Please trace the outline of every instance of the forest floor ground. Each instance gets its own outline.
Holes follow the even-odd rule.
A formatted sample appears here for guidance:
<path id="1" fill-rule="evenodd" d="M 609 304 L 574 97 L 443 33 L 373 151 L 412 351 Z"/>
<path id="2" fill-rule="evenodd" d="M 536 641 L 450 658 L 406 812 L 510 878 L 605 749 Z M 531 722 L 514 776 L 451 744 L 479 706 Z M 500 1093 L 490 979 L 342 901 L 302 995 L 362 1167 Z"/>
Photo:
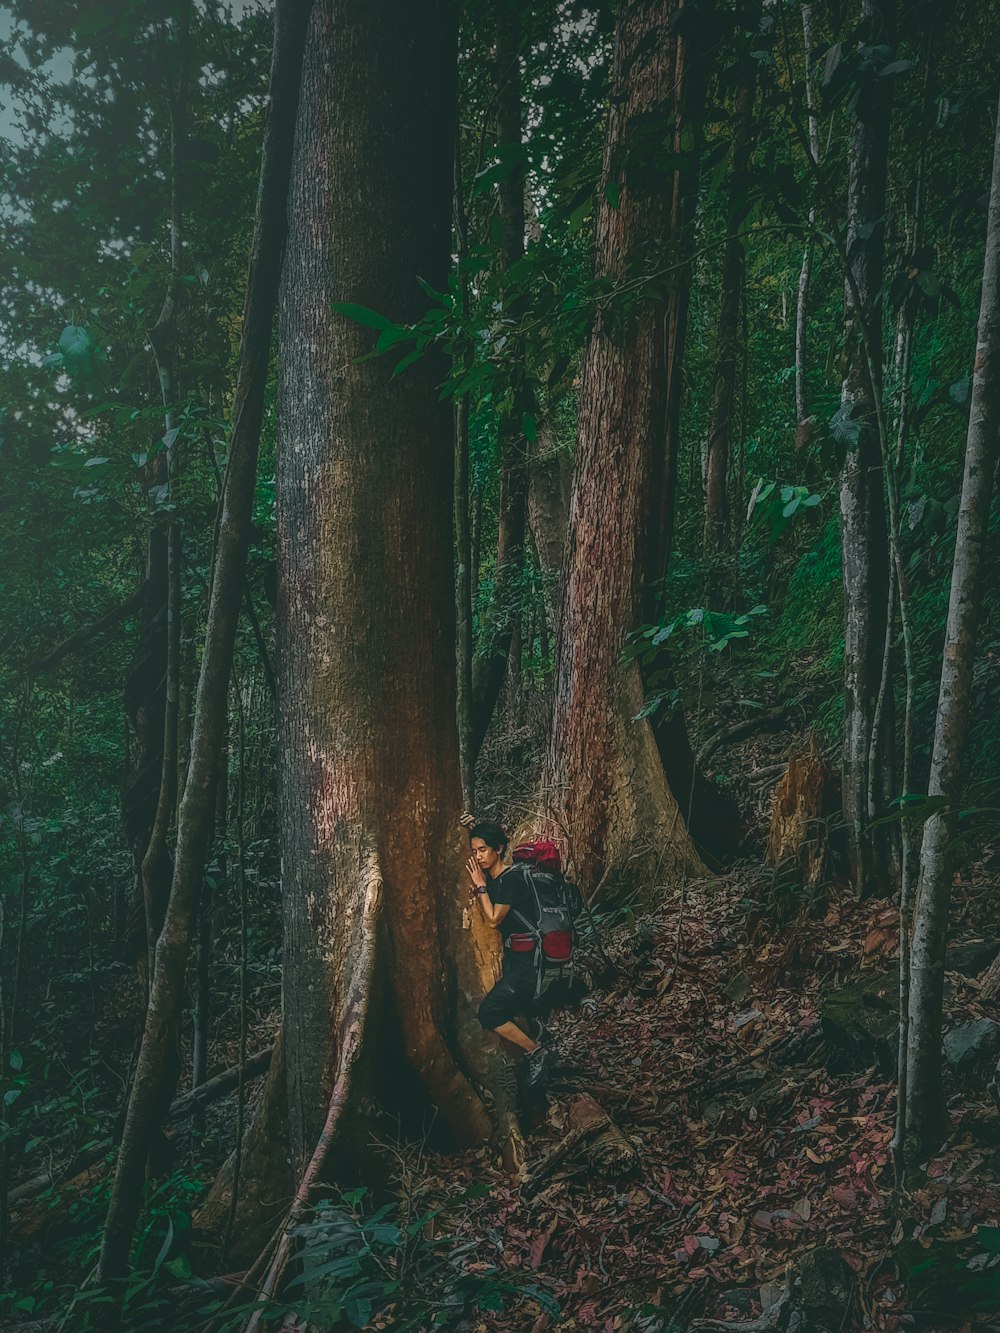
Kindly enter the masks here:
<path id="1" fill-rule="evenodd" d="M 835 895 L 820 913 L 777 928 L 759 910 L 761 875 L 748 867 L 667 895 L 648 916 L 625 922 L 607 939 L 620 976 L 551 1022 L 559 1053 L 545 1118 L 528 1141 L 535 1162 L 567 1132 L 567 1101 L 579 1092 L 592 1095 L 639 1152 L 632 1179 L 608 1181 L 590 1166 L 582 1149 L 566 1157 L 529 1202 L 487 1154 L 425 1162 L 419 1183 L 410 1171 L 406 1179 L 427 1207 L 443 1204 L 463 1184 L 488 1183 L 490 1192 L 443 1215 L 437 1223 L 473 1243 L 477 1264 L 538 1287 L 559 1302 L 559 1315 L 526 1302 L 470 1324 L 478 1329 L 682 1329 L 702 1314 L 739 1321 L 758 1315 L 776 1300 L 805 1250 L 834 1246 L 857 1276 L 855 1309 L 844 1313 L 842 1329 L 1000 1327 L 1000 1256 L 1000 1117 L 985 1086 L 993 1070 L 975 1062 L 962 1082 L 952 1076 L 952 1131 L 939 1154 L 912 1167 L 904 1195 L 895 1191 L 891 1146 L 895 1100 L 889 1068 L 893 1023 L 880 1023 L 881 994 L 891 1020 L 895 993 L 896 914 L 890 903 Z M 980 924 L 994 922 L 997 884 L 978 872 L 957 887 L 956 936 L 977 968 L 990 943 Z M 975 977 L 948 973 L 947 1024 L 952 1027 L 1000 1015 L 978 999 Z M 862 1031 L 838 1023 L 839 996 L 870 1020 Z"/>

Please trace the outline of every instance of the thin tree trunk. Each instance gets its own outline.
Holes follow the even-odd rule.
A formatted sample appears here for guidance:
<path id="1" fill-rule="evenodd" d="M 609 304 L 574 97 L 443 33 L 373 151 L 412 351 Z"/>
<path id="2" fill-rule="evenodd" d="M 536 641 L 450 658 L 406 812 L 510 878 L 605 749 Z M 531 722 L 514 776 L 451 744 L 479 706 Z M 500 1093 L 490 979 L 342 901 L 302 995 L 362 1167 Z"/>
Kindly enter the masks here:
<path id="1" fill-rule="evenodd" d="M 909 604 L 908 580 L 902 545 L 900 514 L 900 489 L 909 425 L 911 396 L 910 385 L 914 337 L 915 305 L 911 299 L 900 308 L 897 366 L 897 431 L 894 457 L 889 456 L 887 436 L 883 443 L 883 463 L 886 477 L 895 593 L 899 606 L 904 648 L 905 694 L 903 729 L 903 757 L 899 789 L 905 802 L 913 788 L 913 718 L 916 682 L 916 672 Z M 899 949 L 899 1031 L 897 1057 L 897 1098 L 893 1150 L 898 1185 L 906 1170 L 905 1141 L 908 1065 L 911 936 L 914 880 L 918 868 L 919 836 L 912 820 L 905 817 L 905 808 L 900 830 Z M 912 256 L 923 245 L 924 177 L 926 168 L 933 61 L 930 33 L 926 45 L 920 148 L 915 175 L 914 202 L 909 248 Z M 894 620 L 890 614 L 887 630 L 884 670 L 887 680 L 891 669 L 891 641 Z"/>
<path id="2" fill-rule="evenodd" d="M 858 892 L 888 891 L 890 875 L 890 835 L 885 827 L 873 831 L 868 827 L 882 805 L 876 779 L 892 765 L 893 711 L 891 685 L 884 703 L 884 722 L 874 756 L 872 742 L 876 708 L 880 693 L 889 596 L 889 557 L 880 438 L 882 378 L 882 294 L 884 259 L 884 221 L 892 81 L 871 74 L 860 88 L 850 154 L 846 251 L 851 273 L 845 287 L 845 371 L 841 409 L 847 441 L 840 482 L 840 500 L 845 616 L 844 672 L 845 712 L 843 751 L 843 801 L 850 848 L 852 877 Z M 894 0 L 861 0 L 862 19 L 880 32 L 880 40 L 893 41 Z"/>
<path id="3" fill-rule="evenodd" d="M 210 840 L 216 850 L 217 876 L 213 879 L 207 872 L 203 877 L 198 905 L 198 930 L 195 975 L 194 1013 L 193 1018 L 191 1086 L 195 1089 L 205 1082 L 208 1070 L 212 979 L 212 962 L 214 946 L 216 903 L 225 892 L 227 874 L 228 754 L 225 736 L 216 783 L 214 819 Z M 199 1133 L 204 1129 L 200 1121 L 197 1126 Z"/>
<path id="4" fill-rule="evenodd" d="M 276 0 L 269 108 L 243 322 L 243 335 L 216 561 L 197 696 L 188 782 L 178 816 L 177 852 L 167 915 L 157 944 L 144 1036 L 129 1102 L 99 1261 L 99 1279 L 108 1283 L 125 1275 L 139 1211 L 148 1146 L 169 1105 L 178 1070 L 171 1039 L 183 1007 L 184 976 L 195 915 L 194 908 L 205 861 L 215 779 L 225 727 L 227 695 L 245 571 L 274 310 L 287 225 L 286 206 L 305 29 L 311 5 L 307 0 Z"/>
<path id="5" fill-rule="evenodd" d="M 482 532 L 484 496 L 482 487 L 475 487 L 473 495 L 470 518 L 471 567 L 471 598 L 474 609 L 478 600 L 481 574 Z"/>
<path id="6" fill-rule="evenodd" d="M 124 954 L 129 958 L 141 959 L 140 973 L 148 986 L 146 913 L 143 896 L 143 867 L 156 814 L 163 764 L 164 716 L 166 697 L 167 613 L 167 533 L 161 524 L 154 523 L 147 537 L 143 576 L 140 585 L 141 602 L 136 645 L 125 679 L 124 696 L 129 757 L 122 798 L 123 826 L 132 857 L 133 885 L 123 938 Z M 145 465 L 145 492 L 165 482 L 164 458 L 160 452 Z M 166 846 L 161 844 L 157 863 L 147 868 L 161 884 L 169 885 L 170 866 Z M 165 897 L 165 892 L 157 888 L 156 897 Z"/>
<path id="7" fill-rule="evenodd" d="M 737 377 L 740 349 L 740 322 L 746 271 L 745 245 L 740 230 L 746 213 L 753 142 L 757 63 L 748 45 L 741 55 L 739 82 L 735 99 L 732 162 L 726 218 L 726 237 L 723 255 L 720 306 L 707 439 L 704 557 L 708 570 L 709 602 L 714 602 L 722 593 L 727 578 L 720 566 L 727 550 L 729 475 L 737 407 Z M 756 4 L 748 11 L 746 25 L 750 32 L 740 34 L 745 41 L 757 32 L 760 9 Z"/>
<path id="8" fill-rule="evenodd" d="M 1000 110 L 997 115 L 983 281 L 966 452 L 928 794 L 944 803 L 925 823 L 912 936 L 907 1083 L 906 1131 L 924 1153 L 938 1146 L 946 1125 L 941 1066 L 941 1034 L 944 968 L 948 931 L 948 916 L 961 792 L 962 764 L 971 707 L 972 677 L 983 587 L 983 564 L 995 470 L 1000 452 Z"/>
<path id="9" fill-rule="evenodd" d="M 163 722 L 162 767 L 155 817 L 140 871 L 145 912 L 148 978 L 153 978 L 153 954 L 166 907 L 167 878 L 162 872 L 165 848 L 178 794 L 178 774 L 182 632 L 181 617 L 181 530 L 176 504 L 179 463 L 178 427 L 176 418 L 175 341 L 184 263 L 184 213 L 183 190 L 189 72 L 191 4 L 185 3 L 180 21 L 178 78 L 169 98 L 171 185 L 170 240 L 170 279 L 159 317 L 149 334 L 164 408 L 164 448 L 168 513 L 165 520 L 167 553 L 166 644 L 166 677 Z"/>
<path id="10" fill-rule="evenodd" d="M 812 229 L 815 223 L 815 208 L 811 207 L 809 213 L 809 232 L 804 249 L 798 282 L 795 333 L 795 377 L 796 445 L 803 448 L 809 438 L 807 386 L 806 382 L 808 297 L 811 274 L 813 248 Z M 815 72 L 813 61 L 813 4 L 807 3 L 802 5 L 802 22 L 806 64 L 805 81 L 809 143 L 813 160 L 818 164 L 820 160 L 820 151 Z"/>
<path id="11" fill-rule="evenodd" d="M 684 386 L 684 362 L 694 270 L 692 259 L 699 197 L 703 127 L 709 71 L 713 12 L 712 0 L 699 4 L 693 21 L 683 24 L 684 36 L 677 41 L 673 116 L 673 150 L 684 159 L 684 169 L 673 172 L 672 199 L 668 217 L 664 219 L 663 236 L 671 236 L 670 267 L 678 269 L 667 300 L 664 334 L 665 352 L 660 372 L 665 378 L 665 400 L 658 452 L 657 477 L 651 504 L 654 517 L 646 537 L 643 619 L 651 623 L 659 616 L 673 545 Z M 685 8 L 685 0 L 680 0 L 678 12 Z"/>
<path id="12" fill-rule="evenodd" d="M 561 599 L 572 477 L 572 463 L 565 450 L 552 446 L 545 431 L 540 430 L 529 468 L 528 511 L 530 531 L 535 545 L 542 579 L 543 598 L 549 625 L 556 633 Z"/>
<path id="13" fill-rule="evenodd" d="M 644 696 L 638 668 L 620 666 L 625 637 L 638 621 L 658 522 L 668 395 L 665 355 L 668 302 L 650 295 L 631 314 L 624 328 L 613 328 L 598 316 L 588 347 L 584 366 L 552 720 L 547 756 L 545 793 L 555 829 L 565 837 L 581 884 L 590 891 L 601 881 L 650 887 L 678 874 L 703 872 L 677 803 L 669 789 L 649 720 L 634 721 Z M 613 283 L 635 275 L 637 264 L 660 265 L 677 239 L 677 219 L 670 195 L 648 190 L 650 162 L 643 160 L 643 177 L 624 170 L 625 147 L 651 118 L 676 118 L 682 40 L 671 32 L 671 4 L 633 0 L 623 6 L 618 21 L 597 230 L 597 276 Z M 617 208 L 607 201 L 618 187 Z"/>
<path id="14" fill-rule="evenodd" d="M 513 668 L 515 672 L 513 641 L 520 614 L 528 490 L 527 445 L 523 418 L 534 411 L 533 396 L 526 386 L 523 337 L 516 330 L 510 335 L 505 356 L 512 380 L 511 405 L 499 421 L 501 461 L 497 548 L 492 599 L 481 633 L 482 642 L 473 662 L 471 722 L 469 741 L 472 763 L 477 756 L 502 692 L 505 675 Z M 497 7 L 496 75 L 498 138 L 503 151 L 521 153 L 523 114 L 520 61 L 522 34 L 522 6 L 518 0 L 501 0 Z M 512 169 L 499 184 L 499 208 L 502 227 L 501 266 L 506 275 L 525 254 L 525 167 L 518 156 Z"/>

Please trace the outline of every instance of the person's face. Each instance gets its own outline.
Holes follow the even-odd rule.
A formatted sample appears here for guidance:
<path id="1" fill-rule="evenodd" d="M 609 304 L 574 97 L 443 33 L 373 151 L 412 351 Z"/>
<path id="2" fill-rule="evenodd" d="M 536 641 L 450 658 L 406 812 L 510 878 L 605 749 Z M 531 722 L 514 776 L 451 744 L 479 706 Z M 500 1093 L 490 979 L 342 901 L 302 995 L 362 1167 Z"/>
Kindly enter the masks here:
<path id="1" fill-rule="evenodd" d="M 499 861 L 501 856 L 481 838 L 476 837 L 471 840 L 471 850 L 479 866 L 485 873 L 489 874 Z"/>

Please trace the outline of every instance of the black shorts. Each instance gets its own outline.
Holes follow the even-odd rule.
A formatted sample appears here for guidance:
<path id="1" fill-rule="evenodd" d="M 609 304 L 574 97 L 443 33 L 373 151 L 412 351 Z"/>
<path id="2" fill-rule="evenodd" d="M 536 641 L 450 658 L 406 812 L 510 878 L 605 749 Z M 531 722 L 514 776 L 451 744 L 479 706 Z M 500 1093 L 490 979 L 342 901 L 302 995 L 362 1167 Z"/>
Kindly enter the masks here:
<path id="1" fill-rule="evenodd" d="M 525 961 L 515 961 L 508 952 L 504 958 L 503 974 L 481 1003 L 478 1012 L 479 1021 L 484 1029 L 493 1030 L 519 1016 L 529 1017 L 535 1012 L 535 994 L 537 983 L 537 973 L 530 954 Z"/>

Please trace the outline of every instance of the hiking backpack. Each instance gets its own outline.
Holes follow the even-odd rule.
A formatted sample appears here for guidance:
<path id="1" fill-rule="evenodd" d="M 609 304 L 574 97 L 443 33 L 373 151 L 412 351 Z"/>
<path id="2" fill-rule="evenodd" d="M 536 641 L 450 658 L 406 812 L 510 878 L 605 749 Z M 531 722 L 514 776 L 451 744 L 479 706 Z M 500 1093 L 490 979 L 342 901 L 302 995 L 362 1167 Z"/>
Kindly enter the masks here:
<path id="1" fill-rule="evenodd" d="M 575 918 L 580 908 L 579 891 L 563 877 L 558 848 L 550 840 L 518 845 L 514 850 L 513 861 L 525 871 L 525 878 L 534 893 L 536 909 L 536 922 L 530 922 L 516 909 L 511 910 L 524 923 L 526 931 L 509 937 L 508 945 L 515 952 L 533 951 L 537 977 L 535 999 L 539 998 L 556 980 L 572 980 L 574 968 Z"/>

